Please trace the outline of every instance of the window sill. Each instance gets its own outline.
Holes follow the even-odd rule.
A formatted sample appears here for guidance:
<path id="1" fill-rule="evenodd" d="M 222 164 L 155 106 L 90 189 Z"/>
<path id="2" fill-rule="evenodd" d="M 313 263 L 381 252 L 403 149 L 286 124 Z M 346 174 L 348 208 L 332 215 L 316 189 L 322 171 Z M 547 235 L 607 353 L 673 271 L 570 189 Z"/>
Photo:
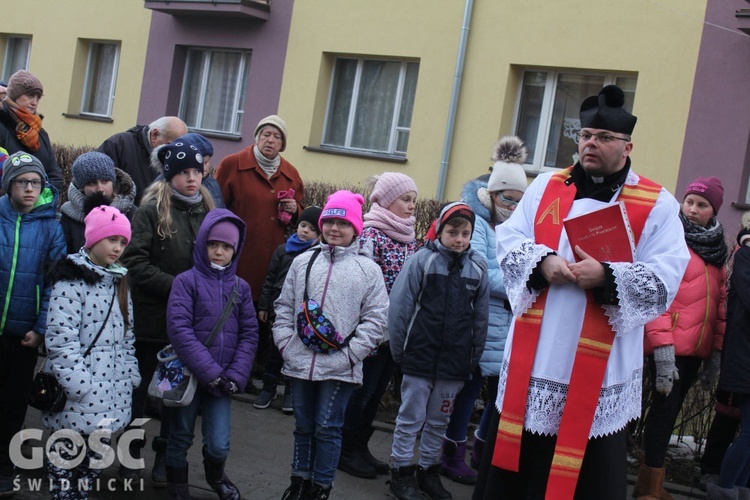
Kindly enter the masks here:
<path id="1" fill-rule="evenodd" d="M 84 120 L 101 122 L 108 123 L 112 123 L 115 121 L 110 117 L 104 117 L 91 115 L 62 113 L 62 116 L 68 118 Z"/>
<path id="2" fill-rule="evenodd" d="M 199 134 L 207 138 L 211 138 L 224 140 L 238 142 L 242 141 L 242 136 L 234 134 L 211 131 L 202 130 L 200 129 L 188 128 L 189 132 Z"/>
<path id="3" fill-rule="evenodd" d="M 396 163 L 407 163 L 407 157 L 392 155 L 352 150 L 335 149 L 331 148 L 323 147 L 303 146 L 303 149 L 315 153 L 322 153 L 368 159 L 386 161 Z"/>

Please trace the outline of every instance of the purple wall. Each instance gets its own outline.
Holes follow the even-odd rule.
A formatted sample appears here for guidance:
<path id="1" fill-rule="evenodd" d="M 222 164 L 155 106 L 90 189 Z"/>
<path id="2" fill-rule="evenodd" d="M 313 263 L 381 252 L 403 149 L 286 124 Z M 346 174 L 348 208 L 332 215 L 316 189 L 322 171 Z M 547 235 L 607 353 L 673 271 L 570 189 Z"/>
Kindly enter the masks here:
<path id="1" fill-rule="evenodd" d="M 745 197 L 746 180 L 750 167 L 748 147 L 750 134 L 750 36 L 736 28 L 748 23 L 735 17 L 735 10 L 748 7 L 746 0 L 708 0 L 704 26 L 678 179 L 675 194 L 680 201 L 687 185 L 698 176 L 714 175 L 720 178 L 725 189 L 724 200 L 719 216 L 728 236 L 733 239 L 739 227 L 739 217 L 747 207 L 732 207 L 732 203 L 743 202 Z"/>
<path id="2" fill-rule="evenodd" d="M 178 114 L 182 74 L 186 46 L 252 49 L 248 79 L 248 86 L 243 119 L 241 141 L 210 138 L 216 152 L 211 164 L 217 165 L 222 158 L 253 143 L 252 135 L 255 127 L 261 118 L 277 112 L 290 27 L 293 1 L 272 1 L 268 21 L 263 22 L 248 20 L 205 17 L 180 17 L 153 11 L 144 71 L 138 117 L 138 124 L 148 124 L 159 116 Z"/>

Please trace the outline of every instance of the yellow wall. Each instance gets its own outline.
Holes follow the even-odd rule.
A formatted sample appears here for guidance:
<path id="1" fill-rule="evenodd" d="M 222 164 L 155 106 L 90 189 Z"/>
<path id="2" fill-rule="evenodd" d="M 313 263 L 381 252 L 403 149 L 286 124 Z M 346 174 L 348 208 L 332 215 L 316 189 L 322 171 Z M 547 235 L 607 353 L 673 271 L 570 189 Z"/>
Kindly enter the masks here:
<path id="1" fill-rule="evenodd" d="M 151 11 L 145 8 L 142 0 L 27 0 L 23 2 L 6 2 L 0 10 L 5 21 L 0 29 L 1 34 L 32 35 L 29 70 L 43 82 L 45 93 L 38 110 L 45 116 L 43 124 L 53 142 L 97 146 L 110 135 L 133 126 L 136 120 L 151 16 Z M 71 87 L 80 76 L 73 69 L 80 64 L 80 57 L 76 61 L 76 50 L 81 54 L 78 39 L 118 41 L 120 45 L 120 56 L 117 74 L 116 95 L 112 113 L 112 123 L 62 117 L 80 99 L 78 92 L 71 92 Z M 86 55 L 83 51 L 83 68 L 85 72 Z"/>
<path id="2" fill-rule="evenodd" d="M 400 170 L 416 179 L 422 196 L 433 197 L 436 191 L 464 7 L 461 0 L 383 0 L 376 2 L 341 0 L 297 1 L 295 5 L 279 109 L 279 113 L 287 122 L 291 134 L 285 157 L 296 165 L 306 180 L 339 180 L 358 183 L 374 172 Z M 521 68 L 532 66 L 636 73 L 638 80 L 633 113 L 639 118 L 633 137 L 635 148 L 632 156 L 636 170 L 673 189 L 676 182 L 691 95 L 706 0 L 634 0 L 630 2 L 612 2 L 604 0 L 563 0 L 556 2 L 536 0 L 475 0 L 445 198 L 458 198 L 463 182 L 488 171 L 492 146 L 498 137 L 511 132 Z M 419 76 L 406 164 L 304 151 L 302 146 L 319 144 L 330 76 L 330 55 L 339 53 L 420 59 Z"/>

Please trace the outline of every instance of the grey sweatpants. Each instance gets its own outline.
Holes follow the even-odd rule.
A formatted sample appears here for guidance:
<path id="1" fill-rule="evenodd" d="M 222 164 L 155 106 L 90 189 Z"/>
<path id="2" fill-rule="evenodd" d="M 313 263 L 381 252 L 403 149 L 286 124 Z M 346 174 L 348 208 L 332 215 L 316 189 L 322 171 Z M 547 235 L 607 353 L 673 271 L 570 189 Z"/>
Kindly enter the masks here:
<path id="1" fill-rule="evenodd" d="M 423 427 L 419 448 L 419 465 L 426 468 L 439 462 L 442 440 L 452 412 L 455 398 L 463 385 L 464 381 L 434 380 L 404 374 L 401 388 L 402 401 L 398 414 L 394 431 L 391 458 L 392 466 L 397 468 L 411 465 L 417 433 Z"/>

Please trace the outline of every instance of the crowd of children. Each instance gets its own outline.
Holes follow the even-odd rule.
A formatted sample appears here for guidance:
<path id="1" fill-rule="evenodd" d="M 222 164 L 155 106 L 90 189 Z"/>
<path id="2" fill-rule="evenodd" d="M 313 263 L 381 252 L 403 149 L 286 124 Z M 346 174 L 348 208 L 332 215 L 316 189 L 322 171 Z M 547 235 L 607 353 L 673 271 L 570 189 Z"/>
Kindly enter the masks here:
<path id="1" fill-rule="evenodd" d="M 227 209 L 217 208 L 204 182 L 205 156 L 213 149 L 204 137 L 190 133 L 152 151 L 152 166 L 161 172 L 136 209 L 134 183 L 106 154 L 85 153 L 74 161 L 67 200 L 56 220 L 57 193 L 39 160 L 29 153 L 13 153 L 3 163 L 0 209 L 0 290 L 4 297 L 0 322 L 0 386 L 5 402 L 0 408 L 0 495 L 13 492 L 14 466 L 7 451 L 11 438 L 22 428 L 39 345 L 44 344 L 48 353 L 42 369 L 55 375 L 67 397 L 63 410 L 43 412 L 42 421 L 50 431 L 69 429 L 87 437 L 106 423 L 108 432 L 118 432 L 146 414 L 148 383 L 157 368 L 157 353 L 169 344 L 199 382 L 194 398 L 186 407 L 160 407 L 160 431 L 151 444 L 156 453 L 152 473 L 153 486 L 166 486 L 170 499 L 189 500 L 187 453 L 193 442 L 198 414 L 202 415 L 203 459 L 206 481 L 221 499 L 240 499 L 240 491 L 224 473 L 230 445 L 231 396 L 246 389 L 260 339 L 260 324 L 273 331 L 256 408 L 266 410 L 277 396 L 277 385 L 284 383 L 282 410 L 295 416 L 290 481 L 283 500 L 325 500 L 332 492 L 337 469 L 364 479 L 390 473 L 389 492 L 398 500 L 451 499 L 439 476 L 473 485 L 495 408 L 486 411 L 473 438 L 472 468 L 465 463 L 469 417 L 486 379 L 491 401 L 495 397 L 505 340 L 512 317 L 496 252 L 495 229 L 511 216 L 526 190 L 525 149 L 518 137 L 505 137 L 497 144 L 492 173 L 466 183 L 461 200 L 444 206 L 421 247 L 414 232 L 417 185 L 408 175 L 389 171 L 370 178 L 370 210 L 363 215 L 364 197 L 346 190 L 332 192 L 323 207 L 310 206 L 295 215 L 296 230 L 273 254 L 255 308 L 251 286 L 237 275 L 238 258 L 250 237 L 243 220 Z M 645 429 L 645 456 L 635 490 L 638 498 L 663 498 L 664 460 L 667 440 L 689 386 L 698 379 L 710 390 L 717 381 L 724 334 L 728 248 L 716 216 L 724 198 L 718 178 L 698 178 L 685 192 L 681 217 L 692 260 L 672 307 L 646 328 L 646 348 L 654 378 L 654 395 Z M 60 458 L 46 465 L 53 499 L 85 499 L 101 470 L 91 463 L 101 458 L 92 448 L 74 468 L 65 465 L 70 438 L 61 438 Z M 369 450 L 376 410 L 398 367 L 401 374 L 399 407 L 389 462 L 377 459 Z M 729 449 L 718 484 L 708 486 L 710 498 L 729 498 L 749 481 L 748 433 L 745 427 Z M 744 290 L 744 252 L 750 228 L 739 234 L 728 320 L 736 332 L 726 340 L 741 354 L 748 346 L 736 330 L 747 325 L 740 290 Z M 745 422 L 749 376 L 733 364 L 721 372 L 720 388 L 733 395 Z M 120 464 L 121 479 L 137 479 L 141 472 Z M 131 457 L 139 458 L 146 440 L 130 442 Z M 420 432 L 417 461 L 413 452 Z"/>

